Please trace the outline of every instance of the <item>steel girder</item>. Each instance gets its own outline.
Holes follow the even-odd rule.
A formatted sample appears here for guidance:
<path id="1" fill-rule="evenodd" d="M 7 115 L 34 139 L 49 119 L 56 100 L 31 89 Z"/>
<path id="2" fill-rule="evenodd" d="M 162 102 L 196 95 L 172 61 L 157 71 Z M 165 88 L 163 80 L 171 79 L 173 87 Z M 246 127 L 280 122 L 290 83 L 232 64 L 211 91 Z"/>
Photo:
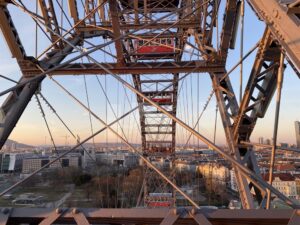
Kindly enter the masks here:
<path id="1" fill-rule="evenodd" d="M 85 0 L 85 13 L 86 15 L 91 14 L 87 17 L 88 23 L 86 23 L 94 26 L 96 26 L 96 13 L 92 13 L 92 11 L 93 11 L 95 7 L 94 0 Z"/>
<path id="2" fill-rule="evenodd" d="M 233 125 L 234 138 L 235 142 L 239 147 L 239 151 L 248 167 L 257 173 L 255 174 L 260 174 L 260 171 L 256 162 L 252 147 L 244 146 L 240 143 L 244 141 L 249 142 L 251 134 L 255 126 L 255 124 L 258 118 L 263 118 L 271 101 L 276 88 L 277 77 L 279 62 L 281 51 L 281 47 L 274 38 L 269 29 L 266 30 L 260 44 L 256 57 L 244 94 L 238 114 Z M 260 193 L 256 186 L 251 183 L 248 185 L 255 188 L 256 196 L 259 203 L 262 203 L 261 207 L 264 207 L 264 193 Z"/>
<path id="3" fill-rule="evenodd" d="M 11 43 L 9 45 L 11 51 L 13 55 L 17 60 L 20 66 L 22 72 L 34 67 L 36 70 L 36 66 L 39 65 L 46 70 L 52 67 L 57 65 L 66 57 L 68 53 L 72 52 L 73 48 L 68 45 L 63 48 L 59 50 L 55 48 L 48 53 L 48 57 L 39 62 L 35 61 L 33 57 L 27 57 L 24 49 L 21 43 L 16 30 L 14 26 L 10 15 L 5 5 L 0 5 L 0 14 L 1 18 L 0 25 L 7 43 Z M 43 76 L 38 79 L 28 83 L 18 88 L 9 94 L 7 98 L 0 108 L 0 149 L 2 147 L 12 131 L 16 125 L 23 112 L 33 96 L 39 88 L 41 83 L 45 76 Z M 71 42 L 76 45 L 82 41 L 79 36 L 70 38 Z M 19 81 L 20 84 L 28 80 L 28 78 L 22 77 Z"/>
<path id="4" fill-rule="evenodd" d="M 174 224 L 213 225 L 221 224 L 252 225 L 258 224 L 263 225 L 294 225 L 298 224 L 300 218 L 296 210 L 282 210 L 278 209 L 272 210 L 235 210 L 221 209 L 217 210 L 205 209 L 197 210 L 189 208 L 173 209 L 144 209 L 140 208 L 126 209 L 101 209 L 69 208 L 63 209 L 41 208 L 1 208 L 0 216 L 0 220 L 4 225 L 6 224 L 17 225 L 23 223 L 49 225 L 53 223 L 58 224 L 132 224 L 166 224 L 170 225 Z"/>
<path id="5" fill-rule="evenodd" d="M 234 157 L 242 164 L 242 160 L 237 147 L 236 143 L 234 141 L 232 124 L 238 112 L 239 107 L 229 77 L 224 77 L 226 73 L 214 73 L 210 73 L 214 90 L 218 105 L 223 125 L 225 132 L 226 139 L 228 144 L 229 150 Z M 217 58 L 219 60 L 226 62 L 227 57 L 227 53 L 231 43 L 234 32 L 235 24 L 237 20 L 237 10 L 238 0 L 228 0 L 225 9 L 225 13 L 222 32 L 221 37 L 220 49 Z M 239 188 L 240 198 L 244 208 L 254 208 L 254 203 L 252 195 L 246 178 L 242 175 L 236 167 L 236 171 L 237 183 Z M 206 40 L 208 46 L 212 40 L 211 38 Z M 212 52 L 208 51 L 209 54 L 215 54 Z M 215 20 L 211 17 L 209 21 Z M 200 48 L 201 43 L 197 43 Z M 209 15 L 214 17 L 214 14 Z M 210 56 L 207 57 L 207 61 Z M 215 59 L 217 57 L 212 57 Z"/>
<path id="6" fill-rule="evenodd" d="M 158 74 L 181 73 L 187 73 L 196 72 L 200 73 L 211 72 L 225 72 L 223 63 L 217 63 L 207 62 L 203 60 L 199 60 L 195 61 L 165 62 L 131 62 L 127 63 L 123 66 L 121 66 L 117 63 L 103 63 L 103 66 L 107 67 L 115 74 L 123 75 L 128 74 Z M 73 63 L 57 69 L 49 73 L 51 75 L 73 75 L 94 74 L 98 74 L 100 75 L 107 74 L 107 72 L 98 66 L 92 63 Z M 31 77 L 39 74 L 40 72 L 36 67 L 29 68 L 25 67 L 23 70 L 25 77 Z"/>
<path id="7" fill-rule="evenodd" d="M 140 108 L 141 130 L 143 146 L 143 154 L 149 158 L 155 159 L 161 157 L 170 161 L 170 166 L 173 166 L 175 159 L 175 144 L 176 126 L 176 122 L 166 117 L 161 112 L 160 114 L 148 104 L 144 104 Z M 160 82 L 147 83 L 141 84 L 141 79 L 138 80 L 140 89 L 137 90 L 154 100 L 165 99 L 169 101 L 165 102 L 157 102 L 162 106 L 170 111 L 174 115 L 176 115 L 177 103 L 178 82 L 179 74 L 174 74 L 172 75 L 168 75 L 171 82 L 164 82 L 164 85 L 169 87 L 167 91 L 162 91 L 162 86 Z M 155 200 L 150 197 L 148 193 L 155 192 L 163 192 L 161 193 L 173 192 L 170 186 L 165 184 L 151 169 L 145 168 L 145 184 L 144 195 L 146 204 Z M 169 174 L 169 178 L 173 180 L 173 175 Z M 142 102 L 142 100 L 139 96 L 137 101 Z M 176 204 L 173 196 L 173 201 L 172 205 Z M 153 90 L 149 92 L 149 88 Z M 143 76 L 138 77 L 143 79 Z"/>
<path id="8" fill-rule="evenodd" d="M 79 19 L 78 11 L 77 6 L 77 1 L 75 0 L 68 0 L 68 3 L 70 15 L 73 19 L 75 23 L 77 23 Z"/>
<path id="9" fill-rule="evenodd" d="M 230 79 L 225 73 L 211 73 L 212 82 L 220 113 L 222 121 L 229 150 L 234 158 L 242 164 L 256 164 L 255 157 L 249 157 L 250 162 L 245 163 L 243 157 L 240 152 L 234 138 L 233 131 L 233 123 L 235 120 L 238 113 L 239 106 L 237 102 L 236 97 L 233 90 Z M 221 40 L 219 54 L 219 59 L 222 61 L 226 61 L 228 52 L 228 49 L 233 46 L 231 45 L 235 31 L 236 26 L 238 11 L 238 7 L 239 1 L 233 0 L 228 0 L 226 6 L 225 11 L 225 15 L 223 24 L 223 28 L 221 36 Z M 244 209 L 249 209 L 254 208 L 254 200 L 246 177 L 244 177 L 237 167 L 233 166 L 235 170 L 239 192 L 240 198 Z M 255 170 L 254 170 L 255 173 L 260 172 Z M 262 189 L 261 187 L 258 188 Z"/>
<path id="10" fill-rule="evenodd" d="M 150 24 L 146 27 L 149 29 L 165 29 L 171 26 L 175 27 L 173 28 L 178 28 L 187 29 L 191 27 L 200 28 L 201 28 L 201 24 L 195 21 L 182 21 L 175 24 L 168 22 L 159 23 L 155 24 Z M 84 31 L 90 32 L 92 31 L 99 30 L 99 28 L 105 30 L 112 30 L 113 28 L 113 26 L 112 25 L 107 23 L 107 20 L 106 23 L 102 24 L 97 27 L 99 27 L 98 29 L 94 27 L 88 26 L 78 26 L 78 30 L 83 32 Z M 120 28 L 126 30 L 124 29 L 133 30 L 139 30 L 146 24 L 141 23 L 135 24 L 128 23 L 124 24 L 120 24 Z"/>
<path id="11" fill-rule="evenodd" d="M 257 14 L 260 19 L 264 21 L 272 32 L 275 38 L 280 44 L 286 53 L 286 55 L 295 71 L 300 79 L 300 41 L 299 43 L 300 35 L 300 31 L 299 27 L 300 23 L 300 18 L 299 13 L 300 9 L 300 5 L 298 0 L 281 1 L 277 0 L 271 0 L 267 1 L 261 0 L 247 0 L 250 5 Z"/>
<path id="12" fill-rule="evenodd" d="M 229 148 L 237 160 L 244 164 L 255 173 L 260 176 L 260 172 L 256 160 L 254 153 L 250 147 L 240 145 L 240 141 L 249 141 L 250 136 L 254 128 L 257 118 L 263 117 L 271 100 L 276 87 L 277 70 L 280 53 L 280 47 L 271 35 L 270 30 L 266 30 L 261 42 L 256 58 L 240 108 L 231 87 L 229 78 L 221 74 L 219 75 L 215 74 L 212 76 L 214 88 L 216 92 L 216 95 Z M 265 189 L 256 184 L 250 182 L 235 169 L 242 203 L 244 208 L 254 208 L 253 197 L 251 193 L 252 187 L 256 194 L 256 198 L 263 208 L 264 206 L 264 198 L 266 193 Z M 225 58 L 232 39 L 232 33 L 226 36 L 226 32 L 229 28 L 226 22 L 229 12 L 235 13 L 233 6 L 235 1 L 231 1 L 232 5 L 230 7 L 230 1 L 227 1 L 227 12 L 224 23 L 221 45 L 221 55 L 223 60 Z M 259 95 L 253 96 L 255 90 L 258 90 Z M 231 19 L 229 14 L 229 20 L 237 21 L 233 16 Z M 252 101 L 250 105 L 250 100 Z"/>
<path id="13" fill-rule="evenodd" d="M 15 58 L 18 60 L 23 60 L 27 57 L 26 56 L 25 50 L 22 44 L 17 31 L 7 8 L 7 3 L 4 3 L 0 1 L 0 28 L 11 52 L 13 58 Z"/>
<path id="14" fill-rule="evenodd" d="M 212 76 L 213 86 L 218 104 L 219 109 L 222 120 L 223 125 L 228 146 L 230 151 L 235 158 L 242 164 L 242 159 L 235 142 L 234 143 L 233 130 L 233 126 L 232 128 L 233 121 L 237 114 L 238 110 L 238 106 L 235 95 L 233 94 L 233 90 L 231 86 L 229 77 L 222 81 L 221 80 L 224 74 L 213 74 Z M 252 195 L 246 179 L 236 167 L 234 166 L 237 180 L 237 184 L 239 189 L 240 198 L 244 208 L 248 209 L 250 208 L 254 208 L 254 203 Z"/>
<path id="15" fill-rule="evenodd" d="M 0 109 L 1 114 L 0 121 L 1 126 L 0 127 L 0 149 L 2 147 L 12 131 L 16 125 L 23 112 L 33 96 L 39 88 L 41 83 L 45 76 L 44 76 L 36 80 L 32 81 L 17 89 L 10 93 L 6 100 L 2 105 Z M 43 63 L 43 68 L 48 69 L 59 64 L 67 55 L 65 54 L 72 52 L 73 48 L 66 44 L 66 47 L 59 51 L 55 49 L 53 53 L 51 58 L 46 58 L 39 63 Z M 71 43 L 77 44 L 81 42 L 80 37 L 76 37 L 69 41 L 73 42 Z M 19 81 L 20 83 L 26 82 L 29 78 L 22 77 Z"/>
<path id="16" fill-rule="evenodd" d="M 188 70 L 189 66 L 189 62 L 185 63 L 181 61 L 182 51 L 169 60 L 164 62 L 164 55 L 155 59 L 158 62 L 143 62 L 144 58 L 135 58 L 136 62 L 127 68 L 132 69 L 137 65 L 143 65 L 157 64 L 157 67 L 148 67 L 143 70 L 132 71 L 134 85 L 137 90 L 156 102 L 174 115 L 176 115 L 177 105 L 177 97 L 179 73 L 189 71 L 180 71 L 179 65 L 186 64 L 181 69 Z M 138 94 L 137 99 L 139 106 L 140 119 L 141 129 L 142 147 L 143 154 L 150 159 L 158 158 L 168 159 L 172 167 L 175 160 L 175 148 L 176 122 L 168 118 L 162 113 L 158 111 L 149 104 L 148 105 Z M 158 200 L 151 196 L 148 194 L 152 192 L 169 193 L 173 193 L 171 206 L 175 205 L 175 194 L 173 190 L 150 169 L 146 167 L 144 169 L 144 200 L 145 204 L 151 207 L 150 204 Z M 160 3 L 152 5 L 147 5 L 147 1 L 140 2 L 134 1 L 132 7 L 133 11 L 123 10 L 121 12 L 134 15 L 134 21 L 120 24 L 120 28 L 125 32 L 128 27 L 128 23 L 137 25 L 138 21 L 140 26 L 147 23 L 152 14 L 156 12 L 155 5 L 161 7 Z M 174 28 L 177 29 L 175 37 L 176 41 L 176 49 L 183 49 L 187 30 L 184 26 L 179 26 L 176 22 Z M 178 13 L 180 19 L 192 13 L 192 8 L 187 7 L 185 11 Z M 183 24 L 189 21 L 189 28 L 191 27 L 190 23 L 199 19 L 191 16 L 181 22 Z M 166 13 L 178 9 L 174 4 L 171 8 L 164 9 Z M 166 26 L 164 22 L 152 25 L 150 28 L 162 28 L 158 25 L 162 23 L 162 27 Z M 153 74 L 153 78 L 160 76 L 153 80 L 143 76 L 143 74 Z M 123 7 L 131 7 L 125 1 L 121 1 Z M 174 181 L 174 173 L 168 174 L 170 180 Z M 191 6 L 191 0 L 183 3 L 183 8 L 186 4 Z M 164 71 L 164 67 L 169 63 L 170 67 Z M 197 69 L 197 65 L 190 67 L 194 70 Z M 163 78 L 158 74 L 166 74 Z M 167 90 L 163 89 L 168 86 Z"/>
<path id="17" fill-rule="evenodd" d="M 54 45 L 54 47 L 59 49 L 63 47 L 64 43 L 62 40 L 56 41 L 60 38 L 58 37 L 60 34 L 60 28 L 59 28 L 57 19 L 54 6 L 52 0 L 38 0 L 39 5 L 46 27 L 47 25 L 46 30 L 50 35 L 50 36 L 52 43 L 56 43 Z M 52 30 L 59 35 L 56 35 L 52 32 L 50 31 Z M 54 42 L 58 41 L 57 42 L 57 43 Z"/>
<path id="18" fill-rule="evenodd" d="M 111 18 L 112 27 L 113 33 L 115 38 L 121 36 L 120 24 L 119 15 L 119 8 L 118 4 L 116 0 L 109 0 L 109 6 Z M 120 39 L 119 39 L 115 41 L 115 46 L 117 58 L 117 62 L 118 66 L 124 66 L 125 62 L 124 57 L 125 59 L 123 48 L 122 40 Z"/>
<path id="19" fill-rule="evenodd" d="M 144 103 L 143 99 L 137 95 L 137 100 L 139 105 L 140 121 L 141 129 L 142 147 L 143 155 L 151 159 L 159 157 L 170 159 L 171 167 L 175 160 L 175 146 L 176 122 L 165 117 L 163 114 L 156 110 L 148 104 Z M 135 88 L 140 92 L 152 99 L 163 99 L 167 96 L 171 101 L 158 103 L 169 110 L 174 115 L 176 115 L 177 103 L 178 82 L 179 74 L 175 74 L 171 75 L 168 75 L 168 79 L 159 78 L 161 79 L 158 81 L 144 80 L 142 75 L 133 75 L 133 80 Z M 144 167 L 144 201 L 146 205 L 150 205 L 151 202 L 158 201 L 148 194 L 154 192 L 160 192 L 162 193 L 173 192 L 169 186 L 163 180 L 159 178 L 155 172 L 146 166 Z M 172 200 L 172 207 L 175 203 L 175 198 L 173 195 Z M 163 90 L 163 87 L 167 86 L 168 90 Z M 162 87 L 161 83 L 165 84 Z M 170 176 L 169 178 L 173 180 Z"/>
<path id="20" fill-rule="evenodd" d="M 229 149 L 233 156 L 242 164 L 244 164 L 255 173 L 260 176 L 260 172 L 256 160 L 254 153 L 250 149 L 240 148 L 238 139 L 235 138 L 234 122 L 238 119 L 239 107 L 229 77 L 223 73 L 211 73 L 211 76 L 222 120 Z M 219 56 L 221 61 L 226 61 L 228 49 L 232 47 L 233 37 L 236 27 L 238 11 L 238 6 L 239 2 L 234 0 L 228 0 L 227 2 L 221 39 Z M 257 184 L 250 183 L 241 173 L 236 167 L 234 167 L 238 184 L 240 197 L 244 209 L 245 208 L 254 208 L 254 200 L 251 189 L 254 188 L 258 202 L 261 203 L 266 190 Z M 265 101 L 270 101 L 272 94 L 269 94 L 269 99 Z"/>
<path id="21" fill-rule="evenodd" d="M 276 88 L 277 76 L 278 69 L 281 49 L 281 47 L 275 39 L 270 30 L 271 29 L 266 29 L 258 50 L 254 64 L 248 81 L 238 115 L 234 123 L 234 135 L 237 142 L 245 141 L 249 141 L 250 136 L 254 128 L 257 118 L 263 118 L 265 114 L 273 95 Z"/>
<path id="22" fill-rule="evenodd" d="M 201 44 L 205 46 L 210 47 L 213 34 L 213 28 L 216 26 L 218 10 L 220 4 L 220 0 L 211 0 L 213 1 L 209 1 L 204 5 L 203 10 L 202 33 L 201 31 L 200 35 L 201 33 Z"/>
<path id="23" fill-rule="evenodd" d="M 12 57 L 16 59 L 19 65 L 21 70 L 25 69 L 26 68 L 34 69 L 35 67 L 34 63 L 32 63 L 33 58 L 27 56 L 24 48 L 17 31 L 7 8 L 7 3 L 2 1 L 0 1 L 0 28 L 7 44 L 12 55 Z"/>
<path id="24" fill-rule="evenodd" d="M 232 44 L 233 36 L 235 32 L 234 29 L 237 27 L 236 24 L 238 20 L 237 16 L 238 14 L 238 8 L 239 0 L 227 0 L 226 2 L 225 15 L 224 15 L 222 31 L 220 41 L 219 52 L 220 60 L 222 60 L 226 61 L 227 56 L 229 48 L 233 48 Z"/>

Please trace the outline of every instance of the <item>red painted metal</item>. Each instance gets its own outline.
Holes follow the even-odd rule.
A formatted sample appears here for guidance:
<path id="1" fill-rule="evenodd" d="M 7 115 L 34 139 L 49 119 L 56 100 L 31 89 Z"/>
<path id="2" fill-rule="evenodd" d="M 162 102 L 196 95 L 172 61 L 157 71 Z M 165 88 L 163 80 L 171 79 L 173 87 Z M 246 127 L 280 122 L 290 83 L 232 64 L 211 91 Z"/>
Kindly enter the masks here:
<path id="1" fill-rule="evenodd" d="M 149 41 L 147 40 L 135 40 L 135 45 L 136 53 L 141 54 L 158 54 L 169 53 L 173 53 L 175 52 L 174 45 L 174 39 L 172 38 L 163 38 L 161 39 L 155 39 L 151 42 L 147 43 Z"/>
<path id="2" fill-rule="evenodd" d="M 169 98 L 152 98 L 152 102 L 153 101 L 157 103 L 170 103 L 171 105 L 172 101 L 172 98 L 168 97 Z"/>
<path id="3" fill-rule="evenodd" d="M 149 202 L 148 201 L 147 206 L 152 208 L 161 207 L 171 207 L 171 205 L 172 203 L 168 201 L 154 201 L 152 202 L 153 201 Z"/>

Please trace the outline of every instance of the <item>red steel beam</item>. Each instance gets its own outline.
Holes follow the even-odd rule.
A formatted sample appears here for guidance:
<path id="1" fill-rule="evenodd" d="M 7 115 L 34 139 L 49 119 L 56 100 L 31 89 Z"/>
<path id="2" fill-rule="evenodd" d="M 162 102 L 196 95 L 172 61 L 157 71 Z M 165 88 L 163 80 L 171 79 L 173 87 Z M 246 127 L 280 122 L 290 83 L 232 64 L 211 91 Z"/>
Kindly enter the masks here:
<path id="1" fill-rule="evenodd" d="M 216 210 L 208 209 L 200 209 L 202 210 L 197 210 L 191 215 L 190 213 L 183 216 L 180 215 L 175 224 L 197 224 L 194 218 L 198 215 L 202 215 L 213 225 L 221 224 L 250 225 L 258 224 L 263 225 L 271 224 L 274 225 L 287 225 L 292 216 L 295 221 L 299 216 L 297 211 L 286 209 L 282 210 L 278 209 L 272 210 L 257 209 L 251 210 L 236 210 L 220 209 Z M 90 224 L 101 223 L 112 224 L 160 224 L 169 214 L 171 209 L 163 208 L 156 208 L 152 209 L 142 208 L 135 208 L 131 209 L 79 209 L 82 214 L 86 217 Z M 26 223 L 39 223 L 44 219 L 52 215 L 54 209 L 48 208 L 14 208 L 10 214 L 9 219 L 12 224 L 19 222 Z M 57 219 L 56 224 L 68 223 L 69 224 L 75 224 L 74 217 L 74 213 L 70 210 Z M 185 210 L 189 211 L 192 209 L 188 208 Z"/>
<path id="2" fill-rule="evenodd" d="M 187 62 L 183 61 L 181 62 L 160 62 L 138 63 L 128 63 L 123 66 L 119 66 L 115 63 L 102 63 L 103 66 L 109 69 L 112 73 L 120 75 L 125 74 L 158 74 L 181 73 L 187 73 L 196 72 L 194 73 L 203 72 L 225 72 L 224 64 L 214 63 L 209 63 L 205 61 L 191 61 Z M 98 66 L 92 63 L 72 64 L 61 68 L 49 73 L 51 75 L 71 75 L 94 74 L 107 74 L 107 72 Z M 29 77 L 34 76 L 40 73 L 40 70 L 30 68 L 23 71 L 25 77 Z"/>

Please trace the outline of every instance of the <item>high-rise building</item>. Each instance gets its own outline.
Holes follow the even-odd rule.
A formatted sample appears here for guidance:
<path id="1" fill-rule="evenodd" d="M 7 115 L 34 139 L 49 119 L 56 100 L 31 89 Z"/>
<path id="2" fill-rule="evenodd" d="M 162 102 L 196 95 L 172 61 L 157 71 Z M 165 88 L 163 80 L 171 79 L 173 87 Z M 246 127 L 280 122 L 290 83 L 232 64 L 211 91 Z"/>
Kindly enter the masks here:
<path id="1" fill-rule="evenodd" d="M 263 137 L 259 137 L 259 144 L 264 144 L 264 138 Z"/>
<path id="2" fill-rule="evenodd" d="M 266 139 L 265 142 L 266 145 L 271 145 L 271 140 L 270 139 Z"/>
<path id="3" fill-rule="evenodd" d="M 20 172 L 22 169 L 23 158 L 24 158 L 26 154 L 20 153 L 4 153 L 3 155 L 2 153 L 1 163 L 1 167 L 0 169 L 1 173 L 5 173 Z"/>
<path id="4" fill-rule="evenodd" d="M 300 121 L 295 121 L 295 126 L 296 140 L 297 148 L 300 148 Z"/>

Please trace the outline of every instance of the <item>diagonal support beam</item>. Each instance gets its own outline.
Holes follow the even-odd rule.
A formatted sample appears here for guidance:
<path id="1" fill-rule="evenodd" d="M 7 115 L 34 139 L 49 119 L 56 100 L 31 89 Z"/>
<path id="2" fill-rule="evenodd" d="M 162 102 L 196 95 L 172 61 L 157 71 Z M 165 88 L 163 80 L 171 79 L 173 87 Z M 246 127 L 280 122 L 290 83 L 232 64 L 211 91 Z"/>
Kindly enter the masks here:
<path id="1" fill-rule="evenodd" d="M 75 0 L 68 0 L 69 12 L 70 15 L 73 19 L 76 24 L 79 20 L 78 13 L 77 5 L 77 1 Z"/>
<path id="2" fill-rule="evenodd" d="M 170 210 L 169 214 L 164 218 L 160 224 L 161 225 L 171 225 L 175 224 L 175 223 L 178 219 L 179 218 L 179 214 L 176 213 L 176 209 L 172 210 Z"/>
<path id="3" fill-rule="evenodd" d="M 41 225 L 47 225 L 54 224 L 55 221 L 59 219 L 57 218 L 59 218 L 68 210 L 57 209 L 55 210 L 47 217 L 38 224 Z"/>
<path id="4" fill-rule="evenodd" d="M 75 208 L 73 210 L 73 217 L 75 221 L 77 224 L 78 225 L 90 225 L 90 224 L 85 215 L 83 212 Z"/>
<path id="5" fill-rule="evenodd" d="M 54 6 L 52 0 L 38 0 L 39 6 L 46 25 L 45 28 L 46 30 L 50 35 L 52 42 L 55 42 L 60 34 L 60 31 L 56 15 Z M 53 46 L 56 48 L 61 48 L 63 47 L 63 43 L 61 40 L 56 44 Z M 53 33 L 50 29 L 52 29 L 55 33 Z M 56 33 L 59 35 L 55 35 L 55 34 Z"/>
<path id="6" fill-rule="evenodd" d="M 222 78 L 222 74 L 215 73 L 211 73 L 211 75 L 213 86 L 217 100 L 218 106 L 222 120 L 223 125 L 228 146 L 231 153 L 240 164 L 242 164 L 243 156 L 239 150 L 234 138 L 233 131 L 233 123 L 238 113 L 239 106 L 238 105 L 237 100 L 232 87 L 231 82 L 228 76 Z M 234 31 L 237 20 L 238 12 L 238 0 L 227 0 L 225 9 L 225 13 L 220 45 L 219 54 L 220 59 L 225 62 L 227 58 L 228 50 L 231 46 L 234 36 Z M 242 171 L 235 165 L 233 164 L 234 169 L 236 174 L 240 197 L 244 209 L 249 209 L 254 208 L 254 201 L 249 185 L 249 180 L 244 176 Z M 251 165 L 257 165 L 254 154 L 249 154 L 248 160 L 250 161 L 246 163 L 246 166 Z M 255 170 L 250 166 L 249 169 L 259 176 L 259 171 Z M 261 186 L 260 189 L 263 193 L 264 191 Z"/>
<path id="7" fill-rule="evenodd" d="M 234 132 L 235 138 L 237 142 L 244 141 L 249 141 L 250 136 L 254 128 L 254 126 L 258 118 L 262 118 L 265 114 L 275 91 L 276 87 L 277 74 L 280 56 L 280 46 L 274 41 L 273 36 L 270 30 L 266 28 L 266 30 L 260 44 L 250 76 L 247 84 L 238 114 L 234 123 Z"/>
<path id="8" fill-rule="evenodd" d="M 97 12 L 91 13 L 94 9 L 95 5 L 93 4 L 95 3 L 94 0 L 85 0 L 85 13 L 86 15 L 91 14 L 87 17 L 88 23 L 89 24 L 90 24 L 94 26 L 96 26 L 96 17 L 95 13 Z"/>
<path id="9" fill-rule="evenodd" d="M 12 212 L 12 209 L 8 208 L 3 208 L 0 212 L 0 225 L 7 225 L 8 223 L 9 218 Z"/>
<path id="10" fill-rule="evenodd" d="M 228 77 L 220 83 L 220 79 L 222 79 L 223 74 L 215 74 L 211 75 L 213 83 L 213 87 L 215 91 L 215 94 L 217 101 L 225 133 L 226 138 L 231 154 L 233 154 L 238 162 L 241 163 L 241 157 L 239 152 L 234 142 L 233 132 L 232 127 L 232 122 L 236 115 L 237 114 L 238 106 L 235 96 L 228 96 L 227 92 L 221 91 L 223 90 L 218 87 L 223 86 L 226 90 L 230 90 L 230 92 L 234 92 L 230 84 L 230 81 Z M 235 171 L 236 175 L 238 188 L 239 188 L 240 198 L 243 205 L 243 208 L 247 209 L 254 208 L 254 201 L 247 182 L 246 177 L 244 177 L 238 168 L 234 166 Z"/>
<path id="11" fill-rule="evenodd" d="M 197 214 L 192 216 L 195 221 L 198 225 L 212 225 L 208 219 L 202 214 L 198 214 L 200 213 Z"/>
<path id="12" fill-rule="evenodd" d="M 300 219 L 299 210 L 294 210 L 294 211 L 288 223 L 288 225 L 296 225 L 300 224 Z"/>
<path id="13" fill-rule="evenodd" d="M 15 27 L 10 14 L 7 8 L 7 5 L 0 2 L 0 28 L 8 46 L 12 55 L 12 57 L 17 59 L 18 60 L 22 60 L 26 58 L 26 55 L 25 50 L 22 44 L 17 31 Z"/>
<path id="14" fill-rule="evenodd" d="M 236 23 L 238 7 L 237 6 L 238 0 L 227 0 L 226 5 L 224 19 L 222 30 L 220 43 L 219 54 L 222 60 L 226 60 L 228 52 L 228 50 L 232 41 L 233 36 L 234 32 L 235 23 Z"/>
<path id="15" fill-rule="evenodd" d="M 119 37 L 121 36 L 121 32 L 119 16 L 118 10 L 119 12 L 118 4 L 116 0 L 109 0 L 109 6 L 111 17 L 112 26 L 114 35 L 114 37 Z M 123 39 L 119 39 L 115 41 L 115 45 L 117 56 L 117 61 L 118 65 L 123 66 L 125 62 L 123 49 L 122 40 Z"/>
<path id="16" fill-rule="evenodd" d="M 300 40 L 299 17 L 294 13 L 288 13 L 288 5 L 284 4 L 284 1 L 272 0 L 264 1 L 266 0 L 247 0 L 251 7 L 257 14 L 268 26 L 274 36 L 286 52 L 287 57 L 288 57 L 294 66 L 294 68 L 300 79 L 300 45 L 299 38 Z"/>
<path id="17" fill-rule="evenodd" d="M 246 145 L 242 145 L 241 142 L 250 142 L 250 137 L 255 126 L 257 119 L 264 117 L 265 114 L 272 99 L 276 86 L 278 66 L 280 55 L 280 45 L 273 39 L 273 35 L 269 29 L 266 30 L 260 44 L 252 70 L 247 84 L 238 114 L 234 122 L 233 126 L 234 138 L 235 142 L 239 147 L 240 154 L 244 156 L 247 152 L 251 152 L 250 157 L 246 163 L 250 168 L 258 174 L 260 174 L 260 171 L 256 163 L 252 147 Z M 264 207 L 263 195 L 256 187 L 255 190 L 257 199 L 260 204 L 262 203 L 261 207 Z"/>
<path id="18" fill-rule="evenodd" d="M 19 81 L 20 84 L 26 82 L 24 86 L 19 87 L 9 94 L 7 98 L 0 108 L 0 147 L 1 149 L 12 131 L 16 125 L 18 121 L 32 97 L 39 88 L 41 83 L 45 77 L 45 75 L 40 77 L 29 82 L 28 83 L 26 81 L 31 79 L 22 77 Z M 59 64 L 67 55 L 66 53 L 71 53 L 74 47 L 67 45 L 63 50 L 58 52 L 54 50 L 53 58 L 46 58 L 40 63 L 44 64 L 44 67 L 49 68 Z M 76 37 L 70 40 L 74 45 L 76 45 L 81 42 L 79 37 Z"/>

